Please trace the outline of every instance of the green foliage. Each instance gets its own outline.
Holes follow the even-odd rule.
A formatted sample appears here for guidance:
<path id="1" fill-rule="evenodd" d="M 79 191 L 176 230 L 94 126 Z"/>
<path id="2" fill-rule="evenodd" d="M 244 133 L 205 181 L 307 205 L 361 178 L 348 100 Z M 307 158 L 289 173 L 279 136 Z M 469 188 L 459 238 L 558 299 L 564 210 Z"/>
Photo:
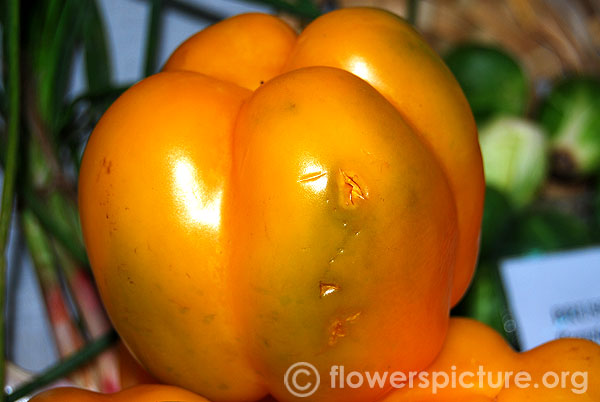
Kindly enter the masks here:
<path id="1" fill-rule="evenodd" d="M 532 209 L 527 211 L 519 217 L 519 223 L 512 237 L 512 242 L 508 245 L 507 254 L 519 255 L 528 254 L 533 254 L 556 251 L 586 246 L 592 244 L 592 234 L 586 222 L 575 216 L 552 210 L 540 210 Z"/>
<path id="2" fill-rule="evenodd" d="M 597 172 L 600 167 L 600 82 L 597 78 L 585 77 L 572 77 L 558 82 L 543 104 L 540 113 L 540 120 L 549 135 L 557 164 L 557 173 L 568 177 L 585 175 Z"/>
<path id="3" fill-rule="evenodd" d="M 481 246 L 480 253 L 488 258 L 501 256 L 504 249 L 503 247 L 509 237 L 510 231 L 514 226 L 516 212 L 507 197 L 500 191 L 492 187 L 486 187 L 485 201 L 482 224 L 481 235 Z"/>
<path id="4" fill-rule="evenodd" d="M 101 91 L 112 85 L 112 64 L 106 37 L 106 30 L 97 5 L 95 1 L 87 1 L 87 8 L 84 17 L 85 21 L 83 25 L 82 39 L 85 56 L 85 62 L 88 91 L 93 92 Z"/>
<path id="5" fill-rule="evenodd" d="M 512 56 L 502 49 L 482 44 L 464 44 L 451 49 L 444 58 L 448 66 L 457 79 L 462 88 L 471 107 L 477 122 L 481 123 L 495 115 L 502 114 L 520 116 L 524 114 L 529 102 L 529 80 L 521 66 Z"/>
<path id="6" fill-rule="evenodd" d="M 472 283 L 466 295 L 454 309 L 452 314 L 470 317 L 486 324 L 493 328 L 505 337 L 513 346 L 517 346 L 516 334 L 514 332 L 514 324 L 510 322 L 512 319 L 509 312 L 498 269 L 497 263 L 488 261 L 479 263 L 472 282 Z"/>

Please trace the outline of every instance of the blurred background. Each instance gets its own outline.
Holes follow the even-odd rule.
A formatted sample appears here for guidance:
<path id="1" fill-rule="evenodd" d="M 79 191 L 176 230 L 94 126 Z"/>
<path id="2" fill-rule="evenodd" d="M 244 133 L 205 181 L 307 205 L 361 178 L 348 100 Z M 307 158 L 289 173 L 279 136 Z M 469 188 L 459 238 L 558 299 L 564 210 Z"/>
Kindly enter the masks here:
<path id="1" fill-rule="evenodd" d="M 23 395 L 45 382 L 29 383 L 32 373 L 52 373 L 45 384 L 65 375 L 65 359 L 77 355 L 79 364 L 114 344 L 116 338 L 95 293 L 81 237 L 76 206 L 76 179 L 82 150 L 95 123 L 116 97 L 135 82 L 158 71 L 171 52 L 190 35 L 217 21 L 242 12 L 258 11 L 279 14 L 298 30 L 322 13 L 340 7 L 364 5 L 386 8 L 410 20 L 445 60 L 465 92 L 477 121 L 484 160 L 487 188 L 479 267 L 469 292 L 452 314 L 471 316 L 496 328 L 517 349 L 527 349 L 559 336 L 581 336 L 600 342 L 600 252 L 594 247 L 600 244 L 600 108 L 600 0 L 395 0 L 257 0 L 253 1 L 163 0 L 20 0 L 19 36 L 10 44 L 16 28 L 8 7 L 15 0 L 4 0 L 1 5 L 2 61 L 2 85 L 0 89 L 0 160 L 2 177 L 15 177 L 15 201 L 7 246 L 6 357 L 9 362 L 9 390 Z M 123 364 L 123 351 L 112 348 L 68 377 L 72 383 L 107 391 L 119 389 L 124 381 L 113 368 Z M 11 167 L 8 116 L 17 116 L 20 123 L 16 163 Z M 15 42 L 20 50 L 18 78 L 11 69 L 11 49 Z M 13 87 L 20 87 L 20 110 L 15 111 L 10 98 Z"/>

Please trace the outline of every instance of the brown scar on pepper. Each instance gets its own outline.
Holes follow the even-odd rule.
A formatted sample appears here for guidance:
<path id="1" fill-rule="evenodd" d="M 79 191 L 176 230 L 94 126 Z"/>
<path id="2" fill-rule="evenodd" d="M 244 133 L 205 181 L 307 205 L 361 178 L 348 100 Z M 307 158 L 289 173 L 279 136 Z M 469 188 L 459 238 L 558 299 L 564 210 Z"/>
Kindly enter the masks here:
<path id="1" fill-rule="evenodd" d="M 344 319 L 335 319 L 329 328 L 329 334 L 328 345 L 332 346 L 336 344 L 339 338 L 347 336 L 347 324 L 352 324 L 358 319 L 362 312 L 359 311 L 349 316 Z"/>
<path id="2" fill-rule="evenodd" d="M 319 284 L 319 294 L 321 298 L 325 296 L 327 296 L 336 292 L 340 290 L 340 286 L 336 284 L 332 283 L 325 283 L 320 281 Z"/>
<path id="3" fill-rule="evenodd" d="M 363 201 L 368 199 L 368 192 L 360 177 L 356 174 L 348 173 L 340 168 L 340 178 L 339 182 L 341 203 L 345 208 L 356 208 L 361 200 Z"/>

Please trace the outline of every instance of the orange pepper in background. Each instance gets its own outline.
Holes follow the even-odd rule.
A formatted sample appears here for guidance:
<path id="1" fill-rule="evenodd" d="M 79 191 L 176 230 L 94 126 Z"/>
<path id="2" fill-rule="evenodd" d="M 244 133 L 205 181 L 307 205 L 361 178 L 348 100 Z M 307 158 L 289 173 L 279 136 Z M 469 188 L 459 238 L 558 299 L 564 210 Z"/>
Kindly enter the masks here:
<path id="1" fill-rule="evenodd" d="M 381 10 L 361 8 L 335 11 L 316 19 L 298 37 L 284 22 L 270 15 L 250 14 L 227 19 L 193 36 L 172 55 L 163 72 L 146 79 L 128 90 L 109 108 L 93 132 L 83 157 L 79 185 L 79 200 L 85 242 L 98 287 L 113 324 L 133 354 L 158 380 L 190 389 L 214 401 L 257 400 L 270 393 L 283 402 L 292 399 L 282 380 L 289 365 L 305 360 L 325 374 L 333 364 L 360 371 L 420 370 L 428 366 L 438 353 L 445 338 L 450 308 L 462 296 L 471 278 L 477 254 L 484 188 L 483 172 L 475 125 L 467 102 L 450 72 L 422 38 L 400 18 Z M 332 389 L 325 383 L 310 400 L 374 401 L 390 389 Z"/>
<path id="2" fill-rule="evenodd" d="M 403 380 L 403 387 L 390 393 L 379 402 L 510 402 L 533 401 L 555 402 L 564 401 L 600 401 L 600 346 L 590 341 L 581 339 L 560 339 L 549 342 L 527 352 L 517 353 L 506 343 L 502 336 L 489 327 L 472 319 L 452 318 L 442 351 L 427 369 L 413 377 L 413 383 L 409 388 L 409 380 Z M 135 401 L 145 402 L 164 401 L 199 402 L 205 399 L 179 388 L 163 385 L 138 385 L 120 393 L 105 395 L 74 388 L 56 388 L 38 394 L 30 402 L 68 402 Z M 514 381 L 518 372 L 527 372 L 531 378 L 519 387 Z M 546 380 L 552 387 L 544 386 L 543 377 L 548 372 L 556 373 L 557 377 L 551 376 Z M 447 373 L 450 382 L 440 377 L 436 381 L 434 373 Z M 459 379 L 462 373 L 474 373 L 463 380 L 466 387 L 462 386 Z M 485 373 L 481 384 L 476 374 L 480 371 Z M 452 372 L 458 386 L 440 385 L 451 384 Z M 426 385 L 418 376 L 426 372 Z M 432 382 L 437 382 L 438 386 L 433 393 Z M 263 402 L 277 402 L 271 398 L 265 398 Z M 583 377 L 578 373 L 585 373 L 585 382 Z M 512 373 L 507 378 L 505 373 Z"/>
<path id="3" fill-rule="evenodd" d="M 463 318 L 452 318 L 445 343 L 440 354 L 427 369 L 429 385 L 433 382 L 434 372 L 451 374 L 455 373 L 457 386 L 439 387 L 434 394 L 431 386 L 422 389 L 416 377 L 412 387 L 406 387 L 393 391 L 380 402 L 423 402 L 484 401 L 492 402 L 541 401 L 547 402 L 570 401 L 600 401 L 600 346 L 589 340 L 570 338 L 557 339 L 522 353 L 515 352 L 506 342 L 501 335 L 486 325 L 471 319 Z M 531 378 L 521 377 L 520 385 L 515 383 L 515 376 L 520 371 L 528 373 Z M 474 373 L 474 377 L 466 374 L 463 381 L 467 387 L 460 386 L 459 377 L 461 373 Z M 480 384 L 478 371 L 485 373 Z M 554 386 L 555 378 L 553 372 L 561 382 Z M 444 383 L 445 379 L 438 376 L 438 383 Z M 546 380 L 547 387 L 543 381 L 548 372 Z"/>
<path id="4" fill-rule="evenodd" d="M 172 386 L 155 384 L 149 385 L 140 385 L 112 394 L 102 394 L 87 390 L 71 387 L 60 387 L 44 391 L 30 399 L 30 402 L 165 402 L 169 401 L 186 402 L 208 402 L 206 399 L 191 392 L 183 389 Z"/>

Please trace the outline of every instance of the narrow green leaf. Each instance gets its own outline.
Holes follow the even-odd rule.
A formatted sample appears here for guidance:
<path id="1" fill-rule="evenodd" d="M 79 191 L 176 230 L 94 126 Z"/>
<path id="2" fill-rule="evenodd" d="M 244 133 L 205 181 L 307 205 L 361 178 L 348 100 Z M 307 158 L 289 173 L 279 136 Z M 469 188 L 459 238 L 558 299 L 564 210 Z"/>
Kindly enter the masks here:
<path id="1" fill-rule="evenodd" d="M 163 0 L 151 0 L 150 18 L 148 22 L 146 41 L 145 66 L 144 76 L 149 76 L 155 73 L 157 69 L 158 59 L 162 27 L 162 18 Z"/>
<path id="2" fill-rule="evenodd" d="M 51 367 L 42 374 L 31 381 L 23 385 L 7 396 L 6 397 L 6 402 L 14 402 L 55 381 L 69 374 L 82 365 L 91 360 L 116 342 L 119 338 L 115 331 L 111 330 L 110 332 L 86 345 L 79 351 L 70 357 Z"/>
<path id="3" fill-rule="evenodd" d="M 179 0 L 164 0 L 164 5 L 165 9 L 170 9 L 178 11 L 190 16 L 203 20 L 211 22 L 216 22 L 222 20 L 223 16 L 217 14 L 209 10 L 197 6 L 190 3 Z M 147 1 L 153 1 L 151 0 L 144 0 Z"/>
<path id="4" fill-rule="evenodd" d="M 88 91 L 78 96 L 65 107 L 61 116 L 59 135 L 60 139 L 67 139 L 76 137 L 83 131 L 89 131 L 96 124 L 98 119 L 104 112 L 123 92 L 129 88 L 132 84 L 116 87 L 108 86 L 92 91 Z"/>
<path id="5" fill-rule="evenodd" d="M 0 215 L 0 311 L 5 311 L 6 284 L 6 252 L 12 217 L 18 157 L 20 122 L 21 87 L 20 66 L 20 0 L 10 0 L 2 3 L 7 9 L 3 26 L 5 39 L 4 55 L 7 65 L 7 92 L 9 96 L 7 128 L 8 135 L 6 152 Z M 5 330 L 4 313 L 0 319 L 0 389 L 4 390 L 5 368 L 5 357 L 4 353 L 5 337 Z"/>
<path id="6" fill-rule="evenodd" d="M 56 216 L 53 211 L 48 209 L 46 204 L 41 201 L 32 191 L 26 188 L 23 192 L 25 203 L 35 215 L 45 229 L 59 241 L 71 254 L 76 260 L 83 264 L 88 264 L 87 254 L 81 240 L 78 230 L 66 224 L 61 218 Z"/>
<path id="7" fill-rule="evenodd" d="M 83 28 L 83 38 L 85 59 L 88 88 L 89 91 L 99 91 L 111 85 L 112 76 L 111 59 L 106 38 L 106 29 L 95 0 L 86 0 L 88 4 L 85 15 L 86 21 Z"/>
<path id="8" fill-rule="evenodd" d="M 47 297 L 49 293 L 57 291 L 61 293 L 65 300 L 73 300 L 73 292 L 69 284 L 66 280 L 61 280 L 64 276 L 55 245 L 51 238 L 41 225 L 39 221 L 30 209 L 25 208 L 21 212 L 21 218 L 22 228 L 26 244 L 33 261 L 33 264 L 41 286 L 43 294 Z M 80 306 L 76 303 L 66 303 L 65 307 L 67 308 L 69 316 L 67 322 L 71 321 L 85 340 L 90 340 L 90 334 L 89 329 L 83 320 Z M 47 312 L 51 315 L 56 306 L 46 303 Z M 61 323 L 53 322 L 53 326 Z"/>
<path id="9" fill-rule="evenodd" d="M 71 79 L 73 58 L 77 47 L 81 39 L 81 34 L 84 21 L 85 3 L 80 0 L 66 0 L 60 12 L 60 16 L 54 25 L 49 21 L 44 30 L 44 41 L 39 47 L 40 55 L 33 71 L 34 76 L 38 79 L 37 94 L 39 98 L 40 114 L 44 123 L 52 133 L 56 132 L 58 116 L 63 104 L 68 86 Z"/>
<path id="10" fill-rule="evenodd" d="M 245 0 L 249 2 L 266 5 L 274 8 L 279 11 L 287 12 L 295 16 L 310 19 L 316 19 L 321 13 L 319 9 L 313 1 L 309 0 L 285 1 L 287 0 Z"/>

